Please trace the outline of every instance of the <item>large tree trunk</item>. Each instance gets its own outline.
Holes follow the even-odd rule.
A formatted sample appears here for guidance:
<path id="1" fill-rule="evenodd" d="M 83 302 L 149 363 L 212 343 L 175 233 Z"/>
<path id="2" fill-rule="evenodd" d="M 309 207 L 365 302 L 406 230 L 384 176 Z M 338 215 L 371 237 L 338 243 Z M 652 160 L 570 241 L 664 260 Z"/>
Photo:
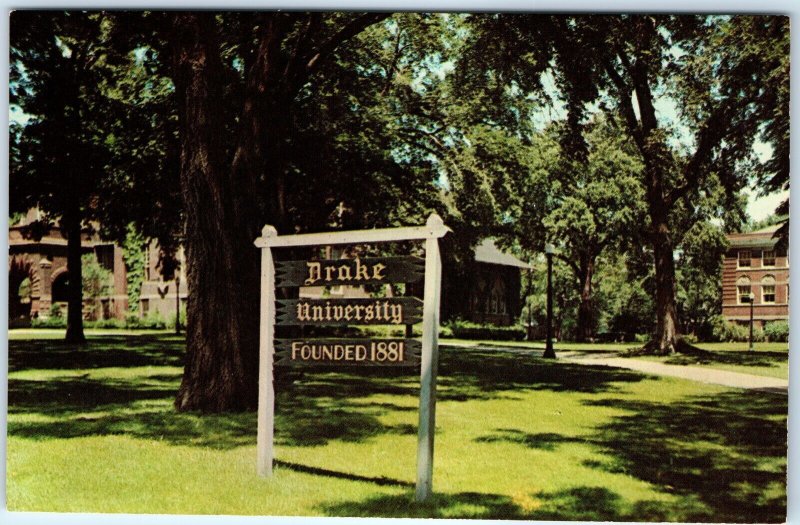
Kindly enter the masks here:
<path id="1" fill-rule="evenodd" d="M 662 202 L 653 202 L 651 206 L 651 234 L 654 257 L 655 280 L 656 326 L 656 331 L 653 338 L 646 347 L 650 352 L 658 354 L 667 354 L 676 352 L 679 346 L 680 338 L 678 319 L 675 297 L 675 270 L 673 254 L 674 246 L 669 230 L 666 205 Z"/>
<path id="2" fill-rule="evenodd" d="M 580 301 L 578 310 L 577 327 L 577 332 L 576 337 L 578 342 L 588 342 L 593 336 L 594 323 L 593 322 L 593 299 L 592 282 L 593 278 L 595 261 L 591 256 L 585 255 L 581 256 L 579 277 L 581 286 Z"/>
<path id="3" fill-rule="evenodd" d="M 67 235 L 67 256 L 68 284 L 68 299 L 67 326 L 65 342 L 82 344 L 86 341 L 83 328 L 82 308 L 83 304 L 82 287 L 82 277 L 81 222 L 78 209 L 73 209 L 71 213 L 67 214 L 62 218 Z"/>
<path id="4" fill-rule="evenodd" d="M 236 198 L 236 185 L 243 184 L 224 163 L 225 148 L 222 142 L 225 138 L 221 108 L 222 94 L 221 85 L 222 71 L 214 17 L 211 13 L 175 14 L 175 40 L 173 71 L 179 103 L 181 143 L 181 186 L 187 212 L 185 230 L 187 277 L 190 294 L 187 311 L 187 350 L 184 375 L 175 403 L 179 410 L 221 411 L 242 410 L 255 407 L 257 399 L 258 318 L 258 253 L 251 243 L 257 234 L 243 224 L 242 215 L 257 214 L 257 210 L 244 208 L 241 199 Z"/>

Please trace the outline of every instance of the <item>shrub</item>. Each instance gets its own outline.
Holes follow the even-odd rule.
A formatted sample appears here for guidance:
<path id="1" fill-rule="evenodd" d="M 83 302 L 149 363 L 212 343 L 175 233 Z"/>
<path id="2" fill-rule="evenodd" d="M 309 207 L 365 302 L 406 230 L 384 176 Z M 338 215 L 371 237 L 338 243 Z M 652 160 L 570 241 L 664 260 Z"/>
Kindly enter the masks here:
<path id="1" fill-rule="evenodd" d="M 51 316 L 47 319 L 39 318 L 33 318 L 31 321 L 31 328 L 66 328 L 67 324 L 67 320 L 65 317 L 58 315 L 60 316 Z"/>
<path id="2" fill-rule="evenodd" d="M 749 326 L 742 325 L 725 320 L 722 316 L 716 316 L 712 321 L 712 337 L 714 341 L 725 342 L 749 342 Z M 753 334 L 753 342 L 762 342 L 765 338 L 765 333 L 759 329 L 754 329 Z"/>
<path id="3" fill-rule="evenodd" d="M 119 319 L 112 318 L 110 319 L 103 319 L 95 321 L 89 321 L 84 323 L 85 327 L 90 328 L 109 328 L 122 329 L 126 328 L 126 321 Z"/>
<path id="4" fill-rule="evenodd" d="M 125 321 L 125 328 L 132 329 L 163 329 L 167 328 L 167 322 L 161 314 L 156 310 L 150 310 L 146 316 L 142 317 L 137 316 L 135 313 L 127 313 Z"/>
<path id="5" fill-rule="evenodd" d="M 466 321 L 457 320 L 447 324 L 447 327 L 454 338 L 488 340 L 524 340 L 526 335 L 525 327 L 519 326 L 499 326 L 487 324 L 479 324 Z"/>
<path id="6" fill-rule="evenodd" d="M 770 323 L 765 327 L 764 332 L 765 337 L 771 342 L 788 342 L 789 330 L 789 324 L 785 321 L 776 321 Z"/>

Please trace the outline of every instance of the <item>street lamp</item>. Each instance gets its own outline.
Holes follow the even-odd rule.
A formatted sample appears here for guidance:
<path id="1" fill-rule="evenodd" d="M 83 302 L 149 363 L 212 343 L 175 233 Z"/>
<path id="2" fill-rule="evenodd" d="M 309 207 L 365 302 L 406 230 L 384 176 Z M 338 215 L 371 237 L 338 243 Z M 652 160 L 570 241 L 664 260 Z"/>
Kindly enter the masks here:
<path id="1" fill-rule="evenodd" d="M 179 272 L 176 271 L 175 279 L 176 291 L 176 313 L 175 330 L 177 335 L 180 335 L 181 331 L 180 318 L 180 277 Z"/>
<path id="2" fill-rule="evenodd" d="M 754 293 L 751 291 L 748 296 L 750 304 L 750 316 L 749 339 L 749 351 L 754 351 L 753 340 L 753 327 L 754 321 L 753 323 L 754 303 Z"/>
<path id="3" fill-rule="evenodd" d="M 542 357 L 549 358 L 557 358 L 553 347 L 552 332 L 552 258 L 555 251 L 555 246 L 549 243 L 545 245 L 545 251 L 547 262 L 547 299 L 546 308 L 547 312 L 546 333 L 546 342 L 545 351 Z"/>

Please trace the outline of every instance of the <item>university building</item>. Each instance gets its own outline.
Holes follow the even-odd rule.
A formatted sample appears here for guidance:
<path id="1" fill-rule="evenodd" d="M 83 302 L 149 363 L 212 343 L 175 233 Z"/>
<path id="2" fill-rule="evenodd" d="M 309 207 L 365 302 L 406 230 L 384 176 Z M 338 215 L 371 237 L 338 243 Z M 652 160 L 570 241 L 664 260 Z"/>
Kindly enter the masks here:
<path id="1" fill-rule="evenodd" d="M 48 318 L 57 308 L 66 315 L 67 301 L 67 284 L 70 276 L 67 267 L 67 240 L 57 225 L 41 226 L 39 210 L 31 209 L 23 219 L 9 227 L 9 322 L 11 326 L 27 325 L 31 318 Z M 94 253 L 99 264 L 111 273 L 112 281 L 109 294 L 98 299 L 96 304 L 90 304 L 90 300 L 84 296 L 84 318 L 89 320 L 104 319 L 124 319 L 129 310 L 128 285 L 128 274 L 121 247 L 112 242 L 100 239 L 95 228 L 84 228 L 81 235 L 81 248 L 83 255 Z M 182 248 L 177 255 L 181 264 L 177 273 L 164 277 L 160 271 L 158 244 L 153 240 L 146 249 L 144 274 L 139 295 L 139 313 L 143 316 L 152 311 L 157 311 L 166 318 L 176 312 L 178 298 L 183 306 L 188 295 L 184 273 L 185 262 Z M 176 281 L 181 286 L 176 298 Z"/>
<path id="2" fill-rule="evenodd" d="M 46 227 L 46 231 L 33 231 L 41 224 L 39 210 L 31 209 L 25 218 L 9 228 L 9 322 L 11 326 L 27 326 L 32 318 L 48 318 L 54 305 L 66 315 L 67 303 L 67 240 L 57 225 Z M 442 320 L 460 318 L 481 323 L 508 325 L 516 323 L 520 313 L 520 294 L 521 270 L 530 267 L 525 263 L 498 249 L 492 240 L 486 239 L 475 248 L 474 258 L 457 271 L 444 271 L 442 295 Z M 178 270 L 170 275 L 164 275 L 159 266 L 159 246 L 153 240 L 146 248 L 144 273 L 139 291 L 138 310 L 141 317 L 155 312 L 166 318 L 174 315 L 179 303 L 184 308 L 188 297 L 188 284 L 185 274 L 186 262 L 183 248 L 177 250 Z M 84 318 L 89 320 L 117 318 L 123 320 L 129 311 L 128 274 L 121 247 L 109 241 L 102 240 L 93 228 L 82 231 L 81 245 L 83 254 L 94 253 L 100 265 L 111 272 L 113 279 L 110 294 L 89 305 L 89 298 L 84 298 Z M 361 286 L 340 285 L 332 287 L 304 287 L 300 289 L 300 297 L 312 299 L 329 298 L 371 298 L 371 291 Z M 321 255 L 327 259 L 353 256 L 328 246 Z M 423 282 L 412 284 L 411 293 L 421 298 Z M 388 296 L 392 296 L 391 289 L 383 291 Z M 259 256 L 254 249 L 253 257 Z"/>
<path id="3" fill-rule="evenodd" d="M 788 304 L 789 290 L 789 261 L 787 252 L 777 247 L 777 239 L 772 237 L 779 226 L 775 225 L 753 232 L 728 234 L 729 248 L 725 255 L 722 273 L 722 315 L 726 320 L 740 324 L 749 324 L 751 309 L 750 297 L 752 293 L 754 327 L 763 329 L 769 322 L 789 320 Z"/>

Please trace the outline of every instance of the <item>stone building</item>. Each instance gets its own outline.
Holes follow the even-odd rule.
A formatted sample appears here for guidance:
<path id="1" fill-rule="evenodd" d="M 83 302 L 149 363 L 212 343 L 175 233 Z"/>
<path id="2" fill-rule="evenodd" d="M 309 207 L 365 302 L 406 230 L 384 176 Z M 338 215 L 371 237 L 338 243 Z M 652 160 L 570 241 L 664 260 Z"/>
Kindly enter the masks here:
<path id="1" fill-rule="evenodd" d="M 9 324 L 35 317 L 47 318 L 53 305 L 60 306 L 66 312 L 68 272 L 67 267 L 67 241 L 58 226 L 41 226 L 39 209 L 31 209 L 23 219 L 9 228 Z M 100 265 L 110 271 L 114 278 L 109 296 L 100 298 L 99 305 L 84 304 L 85 311 L 92 311 L 94 316 L 104 318 L 123 317 L 128 308 L 127 287 L 127 278 L 122 249 L 111 242 L 103 241 L 91 229 L 87 228 L 82 231 L 81 245 L 83 254 L 94 253 Z"/>
<path id="2" fill-rule="evenodd" d="M 753 319 L 756 328 L 764 328 L 769 322 L 789 320 L 788 304 L 789 290 L 789 260 L 786 250 L 779 249 L 774 235 L 778 225 L 747 233 L 737 233 L 728 235 L 729 247 L 724 260 L 722 272 L 722 314 L 725 319 L 741 324 L 749 324 L 751 304 L 749 295 L 753 293 Z"/>
<path id="3" fill-rule="evenodd" d="M 521 271 L 530 269 L 530 265 L 497 248 L 492 239 L 485 239 L 475 248 L 473 261 L 460 268 L 444 269 L 442 288 L 442 320 L 458 318 L 479 323 L 489 323 L 497 325 L 511 325 L 517 322 L 521 309 Z"/>

